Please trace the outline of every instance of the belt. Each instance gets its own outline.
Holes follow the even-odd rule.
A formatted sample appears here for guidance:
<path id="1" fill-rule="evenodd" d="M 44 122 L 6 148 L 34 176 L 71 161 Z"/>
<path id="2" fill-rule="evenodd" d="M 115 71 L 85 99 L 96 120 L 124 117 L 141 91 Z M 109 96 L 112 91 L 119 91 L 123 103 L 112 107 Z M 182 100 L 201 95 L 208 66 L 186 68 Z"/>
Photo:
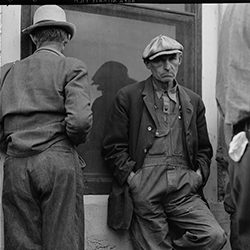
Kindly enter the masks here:
<path id="1" fill-rule="evenodd" d="M 233 125 L 233 134 L 235 135 L 239 133 L 240 132 L 245 131 L 249 131 L 250 129 L 250 117 L 248 118 L 247 118 L 241 121 L 235 125 Z"/>

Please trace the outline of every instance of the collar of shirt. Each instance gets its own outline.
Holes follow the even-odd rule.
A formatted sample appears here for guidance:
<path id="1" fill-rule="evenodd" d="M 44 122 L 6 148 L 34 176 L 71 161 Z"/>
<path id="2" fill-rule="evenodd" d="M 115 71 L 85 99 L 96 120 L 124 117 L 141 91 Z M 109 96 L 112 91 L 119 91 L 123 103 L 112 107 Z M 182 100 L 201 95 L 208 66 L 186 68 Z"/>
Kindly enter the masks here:
<path id="1" fill-rule="evenodd" d="M 59 51 L 55 49 L 48 46 L 43 46 L 45 47 L 41 47 L 35 51 L 35 53 L 41 51 L 48 51 L 62 57 L 65 57 L 65 55 L 64 55 Z"/>
<path id="2" fill-rule="evenodd" d="M 178 84 L 175 80 L 174 82 L 174 86 L 170 89 L 166 90 L 164 90 L 161 88 L 153 81 L 153 86 L 156 93 L 159 99 L 164 95 L 167 95 L 170 99 L 176 103 L 177 103 L 177 94 Z"/>

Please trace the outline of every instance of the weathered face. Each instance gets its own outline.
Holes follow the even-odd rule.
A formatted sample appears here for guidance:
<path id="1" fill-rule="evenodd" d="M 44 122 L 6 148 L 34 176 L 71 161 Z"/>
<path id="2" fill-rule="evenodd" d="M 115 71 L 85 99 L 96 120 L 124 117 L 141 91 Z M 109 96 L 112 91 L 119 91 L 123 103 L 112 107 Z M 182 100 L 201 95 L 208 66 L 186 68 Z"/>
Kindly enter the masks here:
<path id="1" fill-rule="evenodd" d="M 169 83 L 173 81 L 176 78 L 178 71 L 179 66 L 182 60 L 182 54 L 178 53 L 174 53 L 176 54 L 164 55 L 160 56 L 146 63 L 147 68 L 150 69 L 154 78 L 163 83 Z"/>

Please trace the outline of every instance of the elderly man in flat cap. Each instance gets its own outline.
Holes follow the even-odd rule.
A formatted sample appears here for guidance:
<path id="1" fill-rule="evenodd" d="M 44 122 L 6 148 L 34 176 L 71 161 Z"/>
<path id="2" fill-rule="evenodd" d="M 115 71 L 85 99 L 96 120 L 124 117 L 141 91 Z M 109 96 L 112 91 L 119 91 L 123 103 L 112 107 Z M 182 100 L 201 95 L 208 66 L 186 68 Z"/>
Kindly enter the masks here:
<path id="1" fill-rule="evenodd" d="M 25 59 L 4 65 L 1 69 L 0 114 L 0 137 L 2 149 L 6 154 L 4 165 L 3 201 L 5 245 L 5 250 L 84 250 L 84 235 L 83 178 L 82 169 L 84 162 L 77 154 L 75 146 L 85 142 L 92 125 L 92 113 L 90 107 L 89 83 L 85 64 L 78 59 L 64 57 L 63 52 L 66 44 L 71 40 L 75 33 L 75 25 L 66 21 L 66 16 L 63 9 L 55 5 L 45 5 L 38 8 L 34 15 L 34 23 L 23 31 L 29 34 L 37 49 L 34 53 Z"/>
<path id="2" fill-rule="evenodd" d="M 201 97 L 192 91 L 178 84 L 176 77 L 178 68 L 182 61 L 183 47 L 179 42 L 167 36 L 159 35 L 150 42 L 143 52 L 143 60 L 146 66 L 151 72 L 151 76 L 145 80 L 125 87 L 119 91 L 109 113 L 103 143 L 103 155 L 109 168 L 114 176 L 111 192 L 108 203 L 108 223 L 114 230 L 131 228 L 132 241 L 136 250 L 170 250 L 174 249 L 205 250 L 217 250 L 222 249 L 226 242 L 226 235 L 209 209 L 202 190 L 209 176 L 209 169 L 213 152 L 208 135 L 205 114 L 205 108 Z"/>

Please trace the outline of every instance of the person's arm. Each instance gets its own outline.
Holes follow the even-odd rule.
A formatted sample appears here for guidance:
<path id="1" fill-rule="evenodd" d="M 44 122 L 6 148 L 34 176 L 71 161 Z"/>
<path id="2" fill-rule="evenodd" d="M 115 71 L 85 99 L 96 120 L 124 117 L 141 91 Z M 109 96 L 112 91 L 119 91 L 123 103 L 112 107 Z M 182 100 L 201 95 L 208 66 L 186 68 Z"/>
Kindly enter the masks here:
<path id="1" fill-rule="evenodd" d="M 130 121 L 129 118 L 128 105 L 126 95 L 122 89 L 118 94 L 115 100 L 110 109 L 105 128 L 103 143 L 103 148 L 102 153 L 106 162 L 108 167 L 121 186 L 124 184 L 133 168 L 135 164 L 135 162 L 131 160 L 129 153 L 129 125 Z"/>
<path id="2" fill-rule="evenodd" d="M 4 64 L 0 69 L 0 92 L 4 84 L 5 80 L 6 77 L 8 73 L 11 69 L 15 62 L 11 62 L 11 63 Z M 6 145 L 4 137 L 4 133 L 3 118 L 1 113 L 0 118 L 0 153 L 5 154 L 6 152 Z"/>
<path id="3" fill-rule="evenodd" d="M 90 93 L 89 84 L 86 66 L 80 60 L 75 60 L 70 71 L 68 72 L 66 80 L 67 84 L 65 86 L 65 99 L 66 119 L 65 117 L 66 125 L 66 132 L 70 139 L 76 146 L 80 144 L 85 142 L 92 126 L 93 119 L 90 104 Z"/>

